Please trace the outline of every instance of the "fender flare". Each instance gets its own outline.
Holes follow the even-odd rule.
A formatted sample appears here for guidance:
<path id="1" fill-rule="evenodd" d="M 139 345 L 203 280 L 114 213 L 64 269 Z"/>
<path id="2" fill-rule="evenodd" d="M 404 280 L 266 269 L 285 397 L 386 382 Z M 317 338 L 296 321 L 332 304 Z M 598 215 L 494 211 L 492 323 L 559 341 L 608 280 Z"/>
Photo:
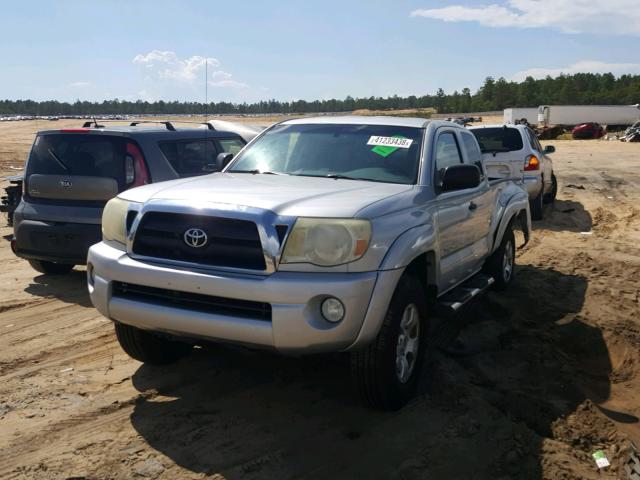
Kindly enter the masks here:
<path id="1" fill-rule="evenodd" d="M 434 253 L 438 251 L 435 247 L 436 241 L 433 224 L 427 223 L 412 228 L 404 232 L 394 241 L 381 263 L 373 293 L 362 325 L 355 340 L 346 350 L 356 349 L 367 344 L 374 339 L 378 333 L 383 322 L 390 302 L 400 279 L 411 262 L 425 253 Z M 440 267 L 437 259 L 433 263 L 433 268 L 427 269 L 425 281 L 429 282 L 435 280 L 436 270 Z"/>
<path id="2" fill-rule="evenodd" d="M 491 254 L 495 251 L 501 243 L 506 230 L 517 220 L 524 235 L 524 242 L 521 247 L 527 244 L 530 238 L 531 228 L 531 219 L 530 215 L 528 195 L 524 191 L 512 196 L 508 199 L 499 223 L 494 233 L 494 240 L 491 250 Z"/>
<path id="3" fill-rule="evenodd" d="M 415 258 L 424 253 L 435 250 L 437 241 L 434 227 L 432 223 L 426 223 L 409 229 L 396 238 L 385 255 L 380 265 L 379 270 L 390 270 L 407 267 Z"/>

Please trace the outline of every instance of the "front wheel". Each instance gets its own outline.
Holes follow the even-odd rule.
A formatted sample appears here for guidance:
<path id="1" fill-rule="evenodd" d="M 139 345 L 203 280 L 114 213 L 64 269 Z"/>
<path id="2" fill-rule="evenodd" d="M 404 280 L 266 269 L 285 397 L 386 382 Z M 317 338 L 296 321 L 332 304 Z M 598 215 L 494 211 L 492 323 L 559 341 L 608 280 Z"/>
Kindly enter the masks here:
<path id="1" fill-rule="evenodd" d="M 389 411 L 397 410 L 406 404 L 415 393 L 423 360 L 427 346 L 427 311 L 424 291 L 419 281 L 406 273 L 400 280 L 391 301 L 379 333 L 372 343 L 366 347 L 351 354 L 351 367 L 353 379 L 364 402 L 374 408 Z"/>
<path id="2" fill-rule="evenodd" d="M 31 267 L 37 271 L 44 274 L 52 274 L 57 275 L 69 273 L 75 266 L 72 264 L 68 264 L 56 263 L 47 261 L 39 260 L 28 260 Z"/>
<path id="3" fill-rule="evenodd" d="M 161 365 L 173 363 L 186 356 L 191 352 L 192 348 L 189 344 L 163 337 L 148 331 L 142 330 L 135 327 L 119 323 L 115 323 L 115 332 L 118 340 L 123 350 L 131 357 L 141 362 L 153 365 Z"/>

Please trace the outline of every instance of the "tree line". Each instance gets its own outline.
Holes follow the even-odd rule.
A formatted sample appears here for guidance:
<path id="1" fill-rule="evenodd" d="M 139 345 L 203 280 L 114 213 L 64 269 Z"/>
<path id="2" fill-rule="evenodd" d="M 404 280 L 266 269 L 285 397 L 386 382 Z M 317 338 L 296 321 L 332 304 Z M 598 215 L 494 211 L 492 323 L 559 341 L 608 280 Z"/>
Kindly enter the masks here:
<path id="1" fill-rule="evenodd" d="M 473 93 L 467 88 L 447 94 L 442 88 L 432 95 L 353 98 L 308 101 L 304 100 L 288 101 L 269 100 L 250 103 L 212 102 L 207 105 L 199 102 L 160 101 L 150 102 L 146 101 L 106 100 L 102 102 L 77 101 L 73 103 L 55 101 L 11 100 L 0 100 L 0 115 L 48 115 L 133 114 L 137 115 L 154 114 L 250 114 L 293 113 L 348 112 L 361 109 L 379 110 L 433 108 L 439 113 L 462 113 L 499 110 L 510 107 L 534 107 L 544 104 L 600 105 L 605 104 L 635 104 L 640 102 L 640 75 L 624 75 L 617 77 L 610 73 L 600 74 L 580 73 L 540 79 L 528 77 L 522 82 L 508 81 L 502 78 L 487 77 L 481 87 Z"/>

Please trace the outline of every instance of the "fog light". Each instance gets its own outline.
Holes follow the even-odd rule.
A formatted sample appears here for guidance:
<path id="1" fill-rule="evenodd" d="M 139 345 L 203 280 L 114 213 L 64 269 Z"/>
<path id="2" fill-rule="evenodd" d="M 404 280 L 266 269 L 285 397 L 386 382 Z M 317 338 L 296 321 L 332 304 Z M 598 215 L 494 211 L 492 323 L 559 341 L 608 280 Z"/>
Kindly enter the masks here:
<path id="1" fill-rule="evenodd" d="M 324 318 L 329 322 L 336 323 L 342 320 L 344 316 L 345 312 L 344 306 L 341 301 L 333 297 L 329 297 L 322 302 L 321 307 L 321 312 Z"/>

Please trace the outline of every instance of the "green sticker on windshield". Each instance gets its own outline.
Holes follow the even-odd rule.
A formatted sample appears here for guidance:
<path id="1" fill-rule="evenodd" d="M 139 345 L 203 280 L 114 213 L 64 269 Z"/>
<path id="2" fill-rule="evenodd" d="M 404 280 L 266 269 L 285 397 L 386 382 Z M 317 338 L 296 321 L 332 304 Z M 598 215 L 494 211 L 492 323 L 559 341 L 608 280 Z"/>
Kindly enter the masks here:
<path id="1" fill-rule="evenodd" d="M 385 158 L 387 157 L 399 149 L 409 149 L 413 141 L 413 140 L 400 135 L 395 135 L 390 137 L 376 136 L 372 136 L 366 144 L 375 146 L 371 150 L 372 152 Z"/>

